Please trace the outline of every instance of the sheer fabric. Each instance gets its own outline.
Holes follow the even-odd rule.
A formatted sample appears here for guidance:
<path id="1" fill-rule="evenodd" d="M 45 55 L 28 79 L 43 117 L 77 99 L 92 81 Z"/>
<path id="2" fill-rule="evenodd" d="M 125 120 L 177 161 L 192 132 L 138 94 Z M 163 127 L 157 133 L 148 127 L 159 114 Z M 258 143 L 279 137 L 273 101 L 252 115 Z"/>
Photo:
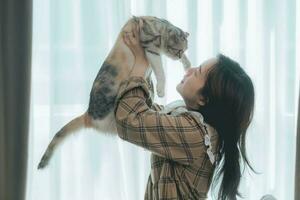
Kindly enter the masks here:
<path id="1" fill-rule="evenodd" d="M 248 131 L 247 144 L 247 153 L 252 166 L 262 174 L 256 175 L 247 169 L 243 175 L 240 190 L 246 199 L 258 199 L 268 192 L 279 199 L 292 199 L 294 194 L 294 186 L 297 102 L 299 84 L 299 57 L 300 31 L 299 0 L 283 1 L 262 1 L 256 0 L 246 1 L 230 0 L 226 1 L 212 0 L 122 0 L 100 1 L 96 0 L 84 1 L 34 0 L 33 27 L 32 86 L 27 195 L 27 200 L 78 200 L 85 199 L 94 200 L 98 199 L 105 200 L 138 200 L 143 199 L 150 170 L 150 153 L 138 147 L 123 141 L 117 137 L 110 137 L 99 134 L 92 130 L 82 130 L 67 140 L 54 155 L 48 168 L 37 172 L 38 163 L 52 137 L 64 124 L 87 109 L 89 94 L 93 81 L 103 61 L 110 51 L 123 24 L 133 15 L 152 15 L 166 19 L 190 33 L 188 54 L 193 66 L 198 66 L 204 61 L 220 52 L 238 61 L 253 80 L 256 94 L 255 111 L 253 121 Z M 170 60 L 164 57 L 163 62 L 167 77 L 166 97 L 154 99 L 156 103 L 165 104 L 181 98 L 175 88 L 182 78 L 184 72 L 180 62 Z M 217 189 L 214 195 L 210 192 L 210 199 L 216 199 Z"/>

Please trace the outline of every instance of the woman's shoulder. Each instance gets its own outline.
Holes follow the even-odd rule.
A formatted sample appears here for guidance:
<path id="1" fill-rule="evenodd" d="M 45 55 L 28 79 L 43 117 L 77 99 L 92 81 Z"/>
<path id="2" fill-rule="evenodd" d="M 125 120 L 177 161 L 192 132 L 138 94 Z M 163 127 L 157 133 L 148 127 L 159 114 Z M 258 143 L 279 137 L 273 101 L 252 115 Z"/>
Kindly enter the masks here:
<path id="1" fill-rule="evenodd" d="M 183 102 L 179 100 L 179 101 L 173 103 L 172 105 L 174 106 L 172 111 L 171 113 L 176 115 L 183 114 L 188 115 L 190 119 L 191 118 L 201 127 L 203 131 L 204 143 L 207 148 L 206 153 L 207 153 L 212 164 L 215 162 L 218 143 L 219 141 L 219 136 L 216 129 L 211 125 L 206 122 L 204 117 L 200 112 L 188 110 Z"/>
<path id="2" fill-rule="evenodd" d="M 203 116 L 200 112 L 188 110 L 184 101 L 182 100 L 176 100 L 169 103 L 170 104 L 165 105 L 163 109 L 159 111 L 161 113 L 174 115 L 173 116 L 184 114 L 188 115 L 196 121 L 203 126 L 204 125 L 209 125 L 204 121 L 204 117 Z"/>
<path id="3" fill-rule="evenodd" d="M 184 101 L 182 100 L 175 100 L 177 101 L 173 101 L 163 107 L 163 109 L 159 111 L 160 113 L 169 114 L 170 114 L 174 116 L 178 115 L 185 114 L 192 118 L 202 126 L 206 126 L 209 130 L 211 132 L 216 132 L 216 129 L 212 126 L 206 122 L 203 116 L 200 112 L 188 110 Z"/>
<path id="4" fill-rule="evenodd" d="M 185 108 L 186 106 L 184 101 L 182 100 L 175 100 L 177 101 L 173 101 L 165 105 L 161 111 L 160 112 L 160 113 L 167 114 L 176 114 L 175 112 L 177 111 L 178 113 L 178 108 Z"/>
<path id="5" fill-rule="evenodd" d="M 206 149 L 206 153 L 207 153 L 212 164 L 215 162 L 216 158 L 216 153 L 219 140 L 219 137 L 216 129 L 212 126 L 206 122 L 204 117 L 200 112 L 188 110 L 184 101 L 182 100 L 176 100 L 166 105 L 163 110 L 159 111 L 162 113 L 169 114 L 174 116 L 183 115 L 187 116 L 193 122 L 198 124 L 201 129 L 203 133 L 203 137 L 204 143 L 207 148 Z"/>

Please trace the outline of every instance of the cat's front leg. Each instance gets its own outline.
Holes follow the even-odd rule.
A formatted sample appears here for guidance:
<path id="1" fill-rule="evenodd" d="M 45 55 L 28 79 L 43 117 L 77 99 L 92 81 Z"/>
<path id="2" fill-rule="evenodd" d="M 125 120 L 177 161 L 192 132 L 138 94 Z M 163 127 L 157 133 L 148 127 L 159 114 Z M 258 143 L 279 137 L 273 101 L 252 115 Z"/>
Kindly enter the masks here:
<path id="1" fill-rule="evenodd" d="M 146 56 L 149 62 L 150 63 L 156 77 L 157 83 L 156 88 L 157 94 L 159 97 L 163 97 L 165 93 L 165 86 L 166 80 L 165 75 L 162 64 L 162 60 L 160 54 L 151 51 L 151 52 L 146 50 Z"/>
<path id="2" fill-rule="evenodd" d="M 191 64 L 189 60 L 184 53 L 181 58 L 181 60 L 180 60 L 184 67 L 184 69 L 185 71 L 191 67 Z"/>

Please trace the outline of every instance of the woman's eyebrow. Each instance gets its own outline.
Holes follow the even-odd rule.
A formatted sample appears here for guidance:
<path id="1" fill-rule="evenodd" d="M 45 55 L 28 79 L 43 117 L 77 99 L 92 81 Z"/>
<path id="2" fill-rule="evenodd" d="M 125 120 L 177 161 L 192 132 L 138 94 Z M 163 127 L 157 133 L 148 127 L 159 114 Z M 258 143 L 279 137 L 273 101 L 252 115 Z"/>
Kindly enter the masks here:
<path id="1" fill-rule="evenodd" d="M 200 65 L 199 68 L 200 74 L 201 72 L 201 66 L 203 65 Z"/>

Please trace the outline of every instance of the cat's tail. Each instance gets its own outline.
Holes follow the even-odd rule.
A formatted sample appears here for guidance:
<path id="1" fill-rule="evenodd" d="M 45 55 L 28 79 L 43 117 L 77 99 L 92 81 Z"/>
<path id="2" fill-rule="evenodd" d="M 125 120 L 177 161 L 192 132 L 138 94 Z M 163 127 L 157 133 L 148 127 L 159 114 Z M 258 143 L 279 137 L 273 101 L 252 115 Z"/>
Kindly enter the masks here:
<path id="1" fill-rule="evenodd" d="M 38 169 L 41 169 L 45 167 L 48 163 L 51 158 L 53 153 L 57 148 L 64 140 L 67 136 L 76 131 L 78 131 L 83 128 L 86 127 L 90 127 L 90 116 L 86 113 L 84 113 L 84 114 L 80 116 L 75 118 L 68 123 L 56 133 L 52 140 L 48 146 L 45 152 L 42 157 L 41 161 L 39 162 Z"/>

